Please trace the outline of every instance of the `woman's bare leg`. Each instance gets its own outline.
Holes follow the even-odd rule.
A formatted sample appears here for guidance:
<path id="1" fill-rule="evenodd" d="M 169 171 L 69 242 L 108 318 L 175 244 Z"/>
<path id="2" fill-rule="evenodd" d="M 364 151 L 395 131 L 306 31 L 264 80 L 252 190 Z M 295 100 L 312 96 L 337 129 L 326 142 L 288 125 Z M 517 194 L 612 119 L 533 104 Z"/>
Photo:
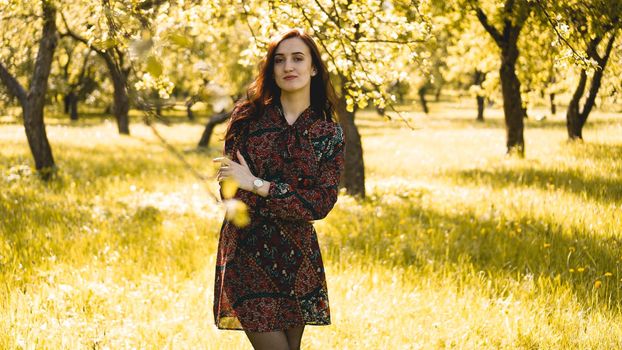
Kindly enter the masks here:
<path id="1" fill-rule="evenodd" d="M 245 332 L 255 350 L 290 350 L 288 343 L 288 339 L 283 331 L 265 332 Z"/>
<path id="2" fill-rule="evenodd" d="M 301 326 L 295 327 L 285 330 L 285 332 L 289 346 L 289 350 L 300 350 L 301 340 L 305 326 L 303 325 Z"/>

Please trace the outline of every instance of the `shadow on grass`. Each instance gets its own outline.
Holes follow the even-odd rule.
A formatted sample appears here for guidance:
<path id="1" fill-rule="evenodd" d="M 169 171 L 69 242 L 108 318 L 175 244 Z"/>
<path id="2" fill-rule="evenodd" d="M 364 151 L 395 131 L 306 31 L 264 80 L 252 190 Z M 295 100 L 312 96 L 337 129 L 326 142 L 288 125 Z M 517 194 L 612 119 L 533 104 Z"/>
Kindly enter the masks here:
<path id="1" fill-rule="evenodd" d="M 425 122 L 441 122 L 451 126 L 451 128 L 465 128 L 488 129 L 505 129 L 505 122 L 503 118 L 494 117 L 486 119 L 482 122 L 475 121 L 475 117 L 442 116 L 432 115 L 427 118 Z M 524 120 L 525 124 L 525 129 L 529 130 L 538 129 L 545 129 L 566 130 L 566 123 L 565 119 L 558 119 L 557 117 L 554 119 L 547 119 L 539 121 L 532 119 Z M 622 119 L 605 118 L 588 121 L 585 127 L 588 130 L 592 128 L 603 128 L 622 124 Z"/>
<path id="2" fill-rule="evenodd" d="M 535 287 L 545 294 L 559 283 L 567 283 L 576 295 L 579 302 L 587 307 L 602 306 L 614 311 L 622 306 L 622 301 L 619 297 L 620 276 L 614 275 L 619 268 L 619 253 L 622 248 L 622 241 L 614 238 L 598 238 L 584 232 L 580 229 L 555 222 L 544 222 L 528 217 L 513 221 L 494 214 L 489 217 L 477 217 L 473 212 L 465 211 L 449 214 L 422 207 L 418 199 L 389 206 L 367 201 L 362 205 L 369 215 L 357 216 L 347 212 L 337 215 L 351 219 L 332 223 L 339 229 L 337 234 L 333 233 L 323 236 L 322 240 L 326 242 L 330 258 L 338 260 L 342 252 L 349 251 L 372 263 L 430 268 L 453 271 L 459 280 L 482 270 L 495 286 L 494 292 L 503 295 L 513 293 L 512 285 L 521 282 L 527 276 L 532 276 L 534 281 L 543 278 L 546 284 L 537 283 Z M 382 208 L 382 217 L 374 217 L 378 207 Z M 595 289 L 595 281 L 601 281 L 600 289 Z M 612 272 L 612 276 L 606 276 L 605 272 Z"/>
<path id="3" fill-rule="evenodd" d="M 606 203 L 622 202 L 622 178 L 610 178 L 605 174 L 598 176 L 592 174 L 586 175 L 578 168 L 565 170 L 524 168 L 520 169 L 494 168 L 492 169 L 477 169 L 461 171 L 447 174 L 452 180 L 457 178 L 460 182 L 472 184 L 487 184 L 497 188 L 504 188 L 510 186 L 521 186 L 545 189 L 557 188 L 581 197 L 590 198 Z"/>
<path id="4" fill-rule="evenodd" d="M 584 159 L 590 159 L 611 164 L 622 159 L 622 144 L 608 144 L 587 142 L 575 145 L 575 147 L 569 147 L 568 150 L 574 157 Z"/>

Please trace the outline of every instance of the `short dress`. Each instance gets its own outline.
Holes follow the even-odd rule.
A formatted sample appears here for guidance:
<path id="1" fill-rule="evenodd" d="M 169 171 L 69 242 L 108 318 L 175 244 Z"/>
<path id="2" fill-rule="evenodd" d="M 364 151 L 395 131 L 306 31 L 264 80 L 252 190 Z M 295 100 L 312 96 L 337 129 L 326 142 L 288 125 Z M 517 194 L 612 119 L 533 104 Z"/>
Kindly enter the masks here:
<path id="1" fill-rule="evenodd" d="M 293 125 L 288 124 L 279 104 L 270 104 L 260 118 L 242 122 L 234 137 L 225 142 L 224 154 L 239 163 L 235 152 L 239 149 L 254 175 L 271 183 L 267 198 L 239 188 L 233 197 L 244 202 L 249 210 L 250 224 L 241 229 L 225 219 L 220 231 L 216 265 L 213 312 L 217 328 L 258 332 L 279 331 L 302 325 L 329 325 L 331 321 L 325 272 L 313 220 L 323 219 L 333 207 L 337 199 L 340 176 L 343 171 L 345 146 L 343 131 L 339 124 L 331 120 L 324 120 L 310 107 L 303 111 Z M 240 106 L 231 113 L 245 113 Z"/>

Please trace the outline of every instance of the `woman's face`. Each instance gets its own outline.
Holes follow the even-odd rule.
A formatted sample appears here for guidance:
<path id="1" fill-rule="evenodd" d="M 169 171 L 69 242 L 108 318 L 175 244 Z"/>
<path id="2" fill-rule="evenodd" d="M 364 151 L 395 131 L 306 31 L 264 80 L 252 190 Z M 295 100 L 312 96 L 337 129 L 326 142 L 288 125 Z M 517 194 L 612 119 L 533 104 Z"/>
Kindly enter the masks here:
<path id="1" fill-rule="evenodd" d="M 312 57 L 309 49 L 302 39 L 296 37 L 283 40 L 278 46 L 274 58 L 274 76 L 277 86 L 284 92 L 290 93 L 294 92 L 303 91 L 307 89 L 310 91 L 310 85 L 311 77 L 316 74 L 316 70 L 312 63 Z"/>

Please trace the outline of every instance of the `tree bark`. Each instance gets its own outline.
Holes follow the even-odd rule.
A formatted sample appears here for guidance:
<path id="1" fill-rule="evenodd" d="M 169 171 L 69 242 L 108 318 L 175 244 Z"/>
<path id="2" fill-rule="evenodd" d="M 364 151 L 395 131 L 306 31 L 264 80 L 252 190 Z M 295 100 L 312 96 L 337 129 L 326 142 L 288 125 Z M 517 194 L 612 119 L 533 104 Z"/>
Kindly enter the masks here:
<path id="1" fill-rule="evenodd" d="M 427 89 L 426 86 L 423 86 L 418 89 L 418 94 L 422 108 L 425 114 L 429 114 L 429 110 L 427 104 L 427 102 L 425 98 L 425 94 Z"/>
<path id="2" fill-rule="evenodd" d="M 193 112 L 191 109 L 193 107 L 190 105 L 186 105 L 187 115 L 189 121 L 194 121 L 195 119 Z"/>
<path id="3" fill-rule="evenodd" d="M 129 109 L 129 97 L 126 89 L 127 75 L 115 67 L 109 65 L 109 69 L 113 83 L 114 92 L 113 93 L 113 112 L 118 126 L 118 130 L 120 134 L 130 135 L 129 124 L 129 119 L 128 115 Z"/>
<path id="4" fill-rule="evenodd" d="M 44 114 L 45 96 L 47 89 L 48 78 L 50 73 L 53 55 L 57 43 L 56 30 L 56 8 L 46 0 L 41 1 L 43 13 L 43 30 L 28 93 L 1 63 L 0 66 L 0 78 L 7 87 L 10 92 L 18 98 L 22 107 L 24 119 L 24 126 L 29 146 L 35 161 L 35 167 L 43 179 L 49 179 L 55 168 L 55 164 L 46 132 L 44 121 Z"/>
<path id="5" fill-rule="evenodd" d="M 78 116 L 78 98 L 77 96 L 73 96 L 75 97 L 71 100 L 70 107 L 70 119 L 74 121 L 77 121 L 79 117 Z"/>
<path id="6" fill-rule="evenodd" d="M 582 126 L 578 125 L 581 123 L 580 118 L 579 104 L 580 100 L 583 95 L 586 85 L 587 80 L 587 76 L 586 71 L 582 68 L 580 75 L 579 83 L 578 84 L 569 103 L 566 115 L 566 122 L 569 139 L 572 140 L 582 139 Z"/>
<path id="7" fill-rule="evenodd" d="M 195 120 L 194 112 L 193 114 L 192 108 L 195 103 L 196 103 L 196 99 L 193 97 L 192 97 L 188 99 L 185 104 L 186 106 L 187 116 L 190 122 Z"/>
<path id="8" fill-rule="evenodd" d="M 75 121 L 79 120 L 78 119 L 78 113 L 77 109 L 78 103 L 78 98 L 77 94 L 73 91 L 70 91 L 69 93 L 65 95 L 64 100 L 64 110 L 66 115 L 67 113 L 70 117 L 70 120 Z"/>
<path id="9" fill-rule="evenodd" d="M 362 198 L 366 196 L 365 189 L 365 176 L 363 154 L 361 139 L 360 135 L 354 121 L 355 117 L 355 111 L 351 112 L 347 112 L 345 98 L 339 98 L 337 109 L 337 113 L 339 117 L 339 121 L 344 131 L 346 154 L 345 152 L 345 170 L 342 178 L 342 182 L 348 194 Z M 346 90 L 343 88 L 342 93 Z"/>
<path id="10" fill-rule="evenodd" d="M 476 121 L 480 122 L 484 122 L 484 117 L 485 97 L 478 94 L 476 97 L 477 107 L 477 116 Z M 483 82 L 484 82 L 486 75 L 487 74 L 483 72 L 476 69 L 474 73 L 474 80 L 473 84 L 481 87 Z"/>
<path id="11" fill-rule="evenodd" d="M 198 145 L 199 148 L 203 148 L 208 147 L 211 137 L 213 130 L 215 126 L 224 122 L 230 117 L 230 113 L 222 112 L 211 117 L 207 123 Z"/>
<path id="12" fill-rule="evenodd" d="M 551 114 L 553 117 L 556 113 L 555 95 L 555 93 L 550 93 L 549 96 L 550 104 Z"/>
<path id="13" fill-rule="evenodd" d="M 476 98 L 477 102 L 477 116 L 476 121 L 480 122 L 484 122 L 484 105 L 485 99 L 483 96 L 479 96 L 479 94 Z"/>
<path id="14" fill-rule="evenodd" d="M 63 99 L 64 107 L 64 112 L 65 114 L 69 114 L 71 94 L 71 92 L 67 94 L 66 94 Z"/>
<path id="15" fill-rule="evenodd" d="M 501 48 L 502 61 L 500 69 L 500 77 L 502 89 L 504 114 L 506 127 L 506 146 L 508 154 L 515 153 L 523 158 L 525 152 L 524 137 L 524 127 L 523 120 L 525 113 L 522 104 L 522 100 L 520 92 L 520 82 L 515 72 L 515 66 L 519 53 L 516 40 L 509 40 L 506 46 Z M 514 37 L 517 39 L 518 35 Z"/>

